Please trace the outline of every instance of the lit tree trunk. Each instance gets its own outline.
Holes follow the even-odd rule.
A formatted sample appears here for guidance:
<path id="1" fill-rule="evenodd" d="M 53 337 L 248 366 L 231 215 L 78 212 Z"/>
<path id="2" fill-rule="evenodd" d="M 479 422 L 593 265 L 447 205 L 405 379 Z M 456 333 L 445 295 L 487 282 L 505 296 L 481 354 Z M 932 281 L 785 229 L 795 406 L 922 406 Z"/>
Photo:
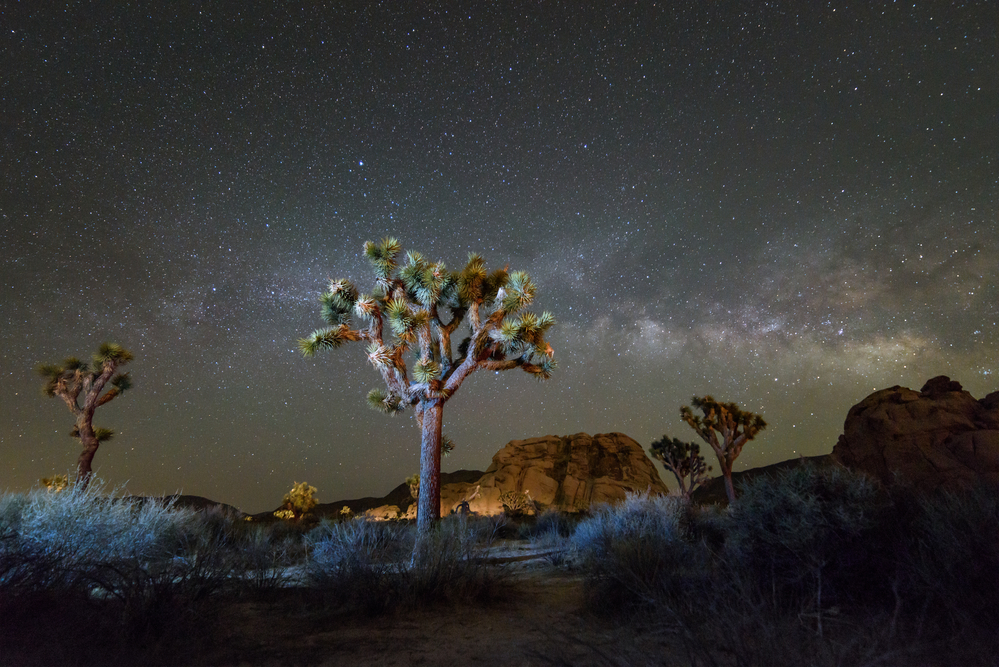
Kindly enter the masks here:
<path id="1" fill-rule="evenodd" d="M 86 489 L 93 475 L 92 466 L 92 461 L 99 446 L 99 441 L 97 436 L 91 423 L 85 421 L 79 429 L 79 438 L 83 447 L 78 460 L 78 465 L 77 484 L 80 490 Z"/>
<path id="2" fill-rule="evenodd" d="M 425 399 L 422 404 L 421 464 L 417 524 L 419 534 L 425 534 L 440 517 L 440 482 L 443 400 L 435 397 L 435 399 Z"/>
<path id="3" fill-rule="evenodd" d="M 726 493 L 730 504 L 734 503 L 736 498 L 732 478 L 731 464 L 726 466 L 723 462 L 722 465 L 722 470 L 725 483 Z"/>

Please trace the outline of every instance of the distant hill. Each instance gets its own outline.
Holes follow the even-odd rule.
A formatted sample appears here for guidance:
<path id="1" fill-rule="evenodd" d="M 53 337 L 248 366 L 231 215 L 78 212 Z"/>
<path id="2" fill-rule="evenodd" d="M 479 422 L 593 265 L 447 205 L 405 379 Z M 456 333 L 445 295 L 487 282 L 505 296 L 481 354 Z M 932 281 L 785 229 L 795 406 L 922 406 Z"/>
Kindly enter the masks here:
<path id="1" fill-rule="evenodd" d="M 732 478 L 737 494 L 742 484 L 761 476 L 775 476 L 781 472 L 801 465 L 810 464 L 819 466 L 838 465 L 830 454 L 811 457 L 800 457 L 765 466 L 738 472 L 733 472 Z M 695 503 L 727 505 L 728 501 L 723 477 L 719 476 L 710 480 L 695 491 L 692 498 Z"/>
<path id="2" fill-rule="evenodd" d="M 151 499 L 161 501 L 173 502 L 176 507 L 193 509 L 198 511 L 216 508 L 221 511 L 241 516 L 247 515 L 237 508 L 230 505 L 199 496 L 175 494 L 172 495 L 151 498 L 142 496 L 130 496 L 134 500 L 144 500 Z"/>

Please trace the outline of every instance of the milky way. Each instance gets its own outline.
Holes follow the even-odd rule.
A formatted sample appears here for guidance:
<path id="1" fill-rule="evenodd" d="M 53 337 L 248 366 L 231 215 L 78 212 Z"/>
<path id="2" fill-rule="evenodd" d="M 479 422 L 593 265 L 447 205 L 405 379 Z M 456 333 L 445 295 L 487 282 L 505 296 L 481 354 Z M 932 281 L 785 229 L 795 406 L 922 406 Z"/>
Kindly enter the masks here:
<path id="1" fill-rule="evenodd" d="M 27 2 L 0 11 L 0 249 L 1 489 L 25 490 L 42 477 L 72 469 L 78 451 L 65 405 L 42 397 L 34 365 L 89 354 L 105 339 L 132 349 L 134 389 L 98 411 L 95 422 L 119 432 L 94 458 L 99 476 L 136 494 L 192 493 L 257 511 L 275 507 L 294 481 L 308 480 L 322 501 L 386 492 L 418 468 L 418 434 L 410 416 L 387 418 L 365 408 L 365 394 L 380 383 L 359 345 L 303 360 L 294 342 L 320 324 L 317 298 L 330 278 L 347 277 L 369 290 L 373 275 L 360 253 L 363 242 L 389 236 L 456 269 L 475 250 L 492 266 L 528 270 L 539 287 L 537 310 L 552 310 L 560 323 L 548 333 L 560 366 L 553 380 L 539 384 L 523 373 L 477 374 L 448 402 L 444 428 L 458 446 L 443 469 L 482 468 L 507 440 L 550 434 L 622 431 L 646 446 L 663 434 L 691 438 L 677 411 L 693 395 L 711 394 L 762 414 L 771 425 L 744 452 L 735 469 L 831 451 L 848 408 L 876 389 L 949 375 L 978 397 L 999 388 L 999 88 L 999 14 L 994 3 L 712 3 L 340 3 L 339 8 L 286 3 L 158 5 L 67 3 L 65 10 Z"/>

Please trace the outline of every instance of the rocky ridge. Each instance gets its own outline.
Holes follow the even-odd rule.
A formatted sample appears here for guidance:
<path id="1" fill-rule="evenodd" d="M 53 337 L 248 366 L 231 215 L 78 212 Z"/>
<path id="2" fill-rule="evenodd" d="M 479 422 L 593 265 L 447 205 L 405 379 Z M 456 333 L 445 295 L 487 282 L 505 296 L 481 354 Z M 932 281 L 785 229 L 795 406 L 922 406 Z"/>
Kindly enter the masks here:
<path id="1" fill-rule="evenodd" d="M 977 400 L 958 383 L 944 376 L 929 379 L 919 392 L 898 385 L 875 392 L 853 407 L 846 417 L 843 432 L 833 450 L 833 458 L 847 467 L 868 473 L 887 485 L 901 484 L 929 491 L 942 487 L 951 488 L 980 483 L 999 485 L 999 391 Z"/>

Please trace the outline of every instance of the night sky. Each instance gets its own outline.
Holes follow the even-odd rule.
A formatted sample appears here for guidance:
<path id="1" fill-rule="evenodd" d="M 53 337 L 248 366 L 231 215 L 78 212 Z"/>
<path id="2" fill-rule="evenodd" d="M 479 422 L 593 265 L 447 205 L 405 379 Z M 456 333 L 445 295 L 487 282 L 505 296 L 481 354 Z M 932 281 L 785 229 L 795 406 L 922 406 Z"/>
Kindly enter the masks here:
<path id="1" fill-rule="evenodd" d="M 694 439 L 677 414 L 692 395 L 709 394 L 762 414 L 771 426 L 744 449 L 735 470 L 831 451 L 849 408 L 874 390 L 948 374 L 978 398 L 999 388 L 999 16 L 995 2 L 539 2 L 6 3 L 0 18 L 0 490 L 25 490 L 42 477 L 74 469 L 80 445 L 67 435 L 73 418 L 60 400 L 43 398 L 35 364 L 89 355 L 106 339 L 132 350 L 133 389 L 98 411 L 94 424 L 117 429 L 93 461 L 99 477 L 139 495 L 188 492 L 257 512 L 275 508 L 295 480 L 312 483 L 321 502 L 386 492 L 418 469 L 419 434 L 410 412 L 390 419 L 367 408 L 364 394 L 381 384 L 360 343 L 304 360 L 294 342 L 321 325 L 317 299 L 331 278 L 347 277 L 369 292 L 374 276 L 361 252 L 363 241 L 395 235 L 405 246 L 459 269 L 470 251 L 483 253 L 489 268 L 526 269 L 539 287 L 534 310 L 551 310 L 559 322 L 548 334 L 560 367 L 545 384 L 520 371 L 472 375 L 445 408 L 445 432 L 458 444 L 443 469 L 484 468 L 506 441 L 549 434 L 624 432 L 646 447 L 662 434 Z"/>

